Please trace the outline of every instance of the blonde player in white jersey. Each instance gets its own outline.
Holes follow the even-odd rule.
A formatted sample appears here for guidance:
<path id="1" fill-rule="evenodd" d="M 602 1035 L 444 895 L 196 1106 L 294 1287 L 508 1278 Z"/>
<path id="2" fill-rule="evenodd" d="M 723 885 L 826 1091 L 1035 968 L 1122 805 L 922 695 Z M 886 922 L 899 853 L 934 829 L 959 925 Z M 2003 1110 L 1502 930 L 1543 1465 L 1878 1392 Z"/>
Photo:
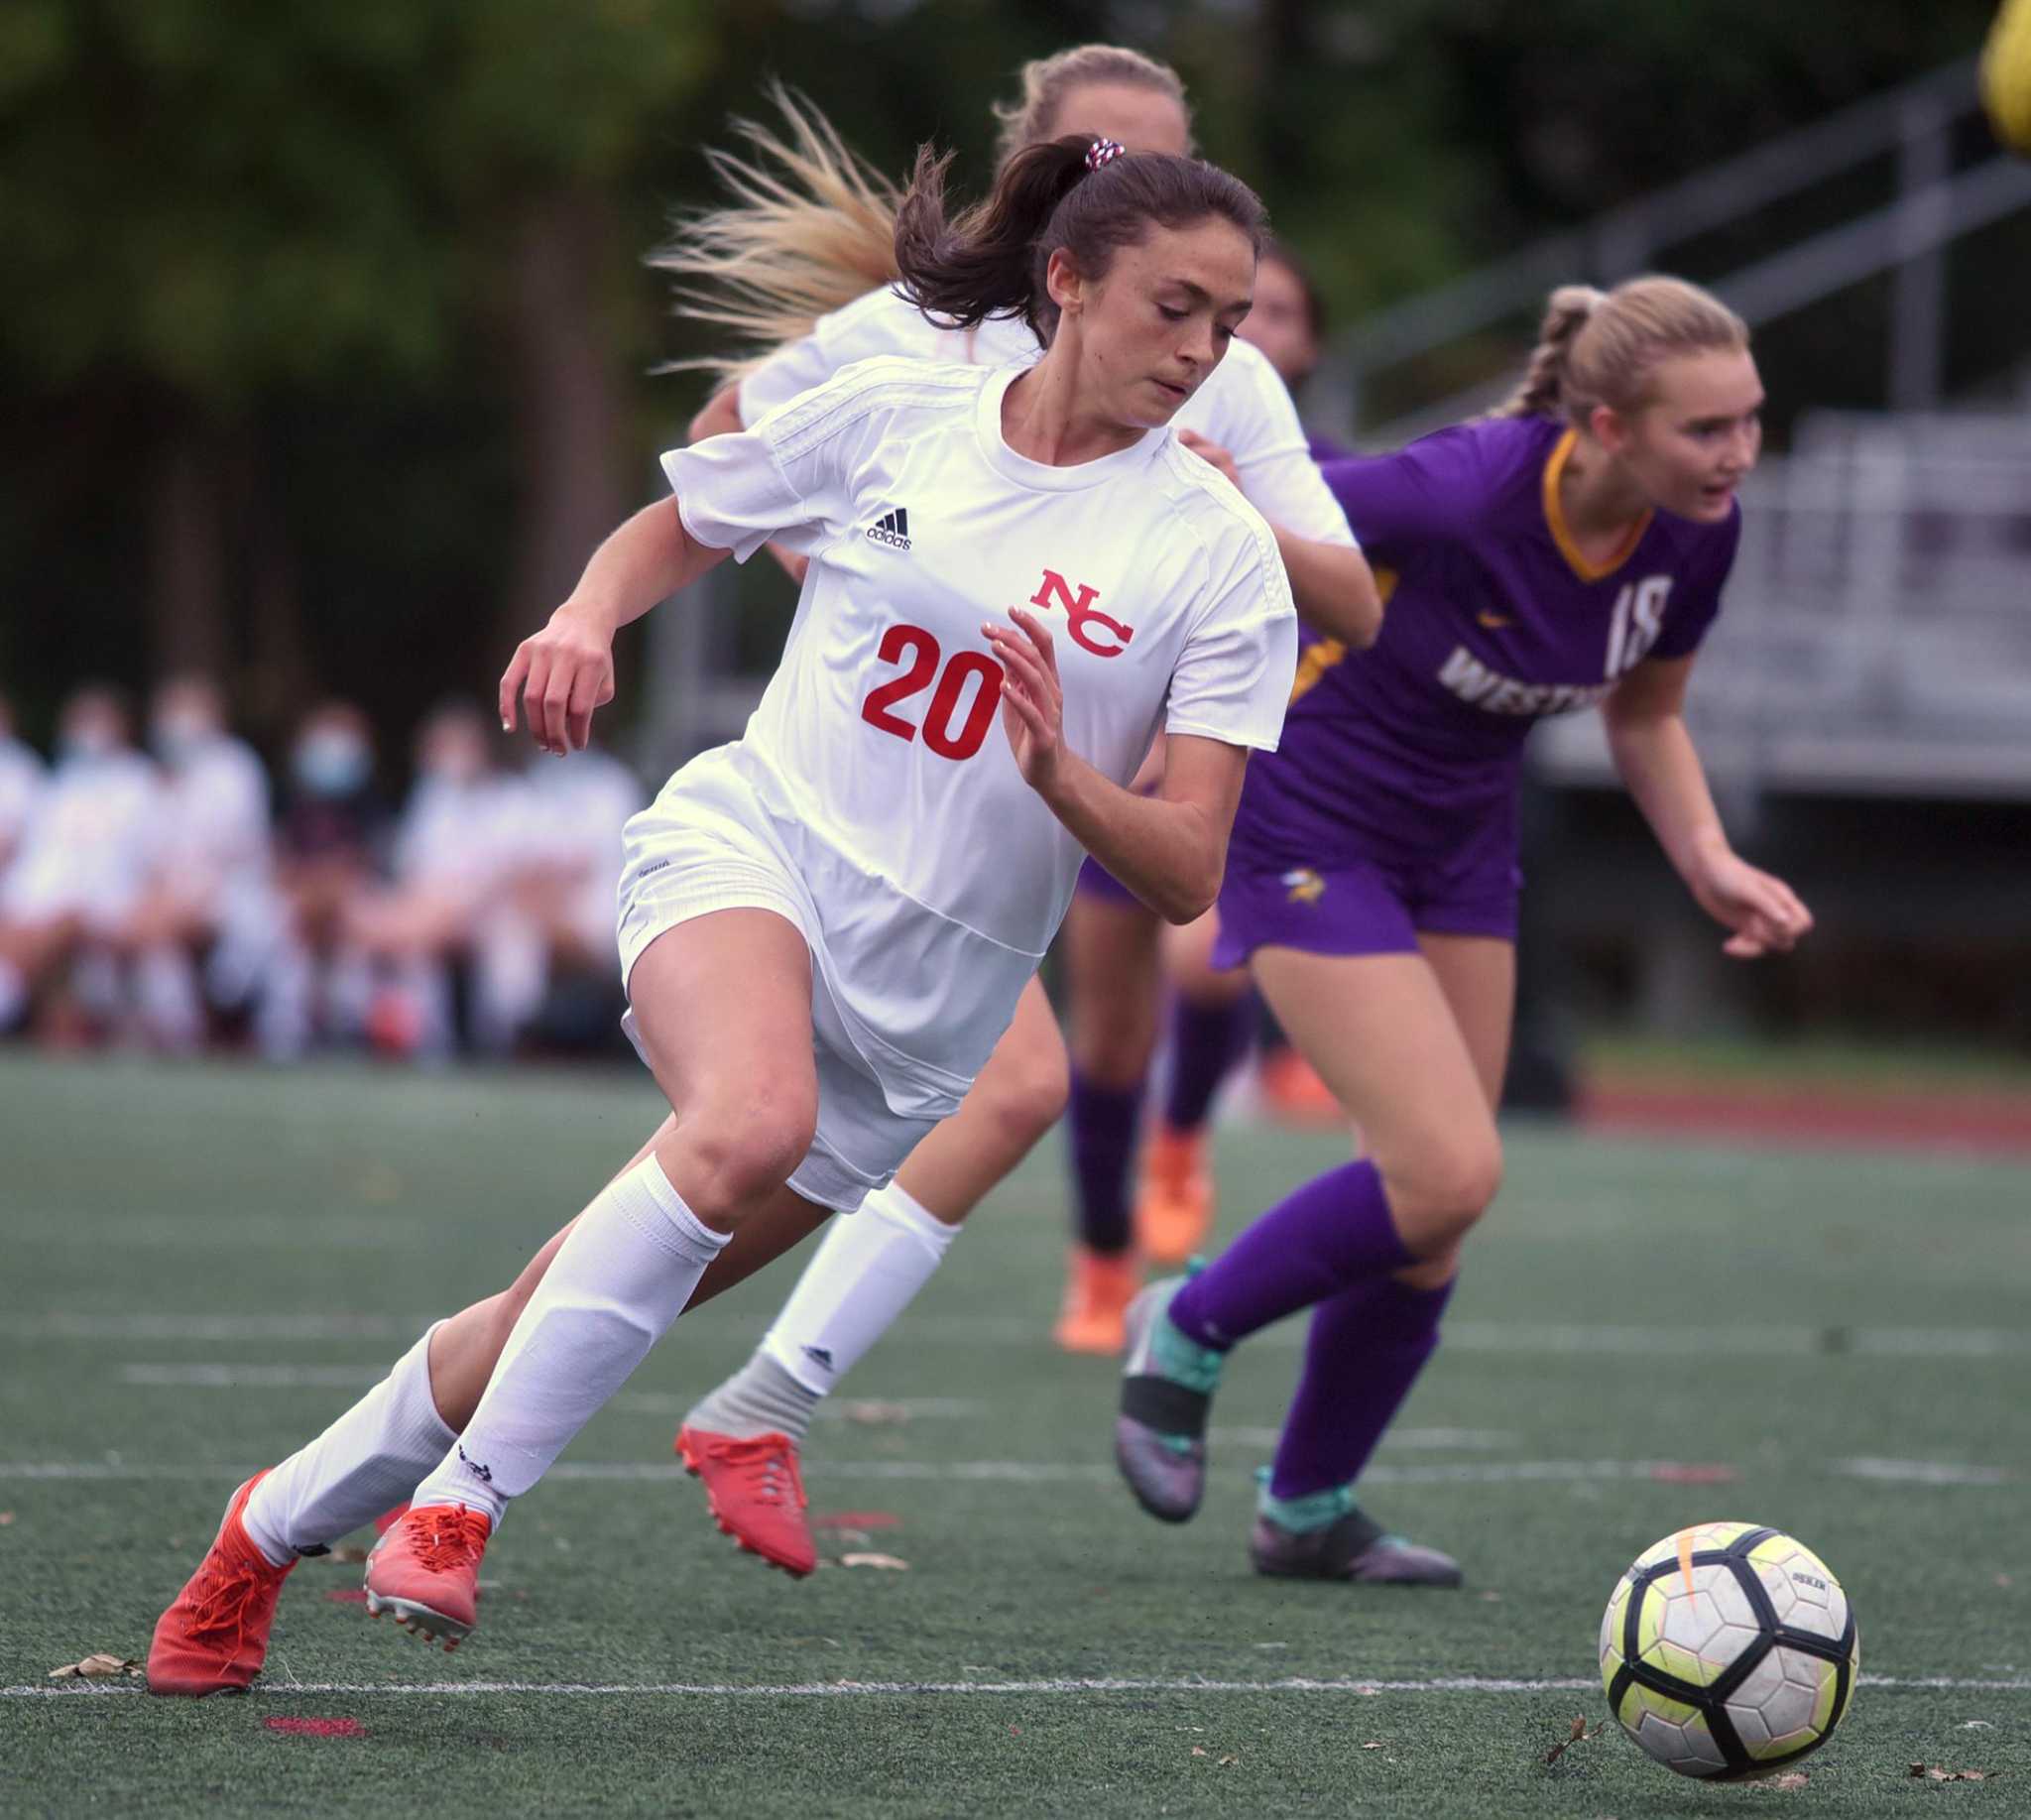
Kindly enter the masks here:
<path id="1" fill-rule="evenodd" d="M 920 303 L 962 322 L 1019 308 L 1050 341 L 1039 362 L 992 370 L 884 359 L 858 364 L 756 425 L 664 457 L 675 500 L 645 509 L 607 541 L 544 630 L 520 646 L 501 685 L 504 725 L 522 704 L 547 750 L 580 750 L 614 686 L 614 632 L 718 563 L 779 537 L 812 559 L 784 658 L 743 739 L 691 762 L 632 825 L 619 915 L 631 1033 L 672 1108 L 646 1150 L 579 1214 L 522 1312 L 471 1415 L 369 1558 L 368 1605 L 452 1643 L 472 1630 L 477 1571 L 492 1529 L 675 1320 L 734 1232 L 752 1221 L 853 1210 L 958 1103 L 1008 1023 L 1069 902 L 1083 846 L 1175 922 L 1202 914 L 1217 889 L 1249 748 L 1274 747 L 1295 667 L 1296 620 L 1268 526 L 1168 425 L 1220 361 L 1250 303 L 1263 211 L 1246 186 L 1211 167 L 1070 135 L 1010 160 L 985 205 L 949 222 L 940 161 L 924 153 L 896 220 L 897 265 Z M 149 1664 L 156 1692 L 199 1693 L 246 1684 L 260 1665 L 282 1581 L 299 1552 L 328 1545 L 409 1488 L 382 1474 L 391 1435 L 414 1446 L 436 1423 L 426 1335 L 391 1376 L 314 1443 L 235 1494 L 213 1549 L 157 1627 Z M 1156 795 L 1128 789 L 1158 730 L 1170 735 Z"/>

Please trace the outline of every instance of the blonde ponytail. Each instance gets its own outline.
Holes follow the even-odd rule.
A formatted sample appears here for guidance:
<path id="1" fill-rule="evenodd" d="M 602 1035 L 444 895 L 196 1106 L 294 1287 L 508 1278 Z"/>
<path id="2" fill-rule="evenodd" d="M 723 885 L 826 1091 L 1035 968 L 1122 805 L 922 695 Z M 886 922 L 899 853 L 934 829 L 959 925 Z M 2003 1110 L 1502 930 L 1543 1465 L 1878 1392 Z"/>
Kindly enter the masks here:
<path id="1" fill-rule="evenodd" d="M 1563 286 L 1552 293 L 1522 384 L 1493 415 L 1514 417 L 1559 415 L 1562 407 L 1563 375 L 1568 352 L 1575 337 L 1599 305 L 1606 301 L 1606 294 L 1591 286 Z"/>
<path id="2" fill-rule="evenodd" d="M 705 370 L 728 382 L 782 345 L 807 335 L 819 317 L 896 279 L 895 230 L 899 191 L 848 147 L 820 111 L 774 80 L 765 92 L 785 125 L 781 134 L 757 121 L 737 118 L 732 125 L 747 154 L 710 149 L 706 155 L 729 199 L 725 205 L 678 220 L 671 241 L 648 262 L 676 280 L 674 313 L 730 332 L 740 347 L 734 352 L 672 363 L 668 370 Z"/>
<path id="3" fill-rule="evenodd" d="M 1750 331 L 1740 317 L 1705 290 L 1673 277 L 1648 276 L 1629 280 L 1608 293 L 1586 286 L 1561 287 L 1552 294 L 1522 385 L 1493 415 L 1562 417 L 1579 425 L 1600 405 L 1626 415 L 1648 403 L 1650 375 L 1659 361 L 1676 355 L 1711 351 L 1735 352 L 1747 349 Z"/>

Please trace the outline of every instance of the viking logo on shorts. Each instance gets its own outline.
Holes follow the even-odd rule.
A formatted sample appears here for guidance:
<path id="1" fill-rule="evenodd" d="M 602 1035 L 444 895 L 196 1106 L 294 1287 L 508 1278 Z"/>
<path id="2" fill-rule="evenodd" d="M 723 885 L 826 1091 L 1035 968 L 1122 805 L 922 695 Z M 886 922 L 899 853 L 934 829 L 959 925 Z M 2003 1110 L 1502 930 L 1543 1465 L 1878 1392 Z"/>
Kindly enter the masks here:
<path id="1" fill-rule="evenodd" d="M 1099 658 L 1120 656 L 1133 637 L 1133 628 L 1096 610 L 1092 604 L 1098 599 L 1098 590 L 1078 583 L 1076 595 L 1061 573 L 1045 568 L 1041 585 L 1028 604 L 1047 610 L 1055 603 L 1067 613 L 1069 634 L 1077 645 Z M 1097 642 L 1093 627 L 1112 638 L 1112 643 Z"/>
<path id="2" fill-rule="evenodd" d="M 906 508 L 898 507 L 886 514 L 865 532 L 866 539 L 905 551 L 911 547 Z"/>
<path id="3" fill-rule="evenodd" d="M 1289 902 L 1306 905 L 1315 904 L 1327 890 L 1326 881 L 1315 870 L 1308 868 L 1296 868 L 1281 875 L 1279 883 L 1286 888 Z"/>

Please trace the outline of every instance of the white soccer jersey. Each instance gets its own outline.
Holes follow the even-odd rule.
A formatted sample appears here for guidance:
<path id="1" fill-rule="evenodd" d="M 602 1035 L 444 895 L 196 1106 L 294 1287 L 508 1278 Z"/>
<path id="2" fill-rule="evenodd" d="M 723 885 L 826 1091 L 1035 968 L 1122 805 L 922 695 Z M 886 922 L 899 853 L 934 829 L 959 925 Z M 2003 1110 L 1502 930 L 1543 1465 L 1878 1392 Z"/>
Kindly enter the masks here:
<path id="1" fill-rule="evenodd" d="M 165 777 L 155 822 L 158 876 L 193 905 L 215 904 L 225 892 L 244 888 L 267 874 L 270 846 L 270 806 L 266 774 L 253 750 L 237 739 L 222 735 L 210 739 Z"/>
<path id="2" fill-rule="evenodd" d="M 472 904 L 487 896 L 519 860 L 526 842 L 525 808 L 526 783 L 513 776 L 485 773 L 465 781 L 425 774 L 419 777 L 405 804 L 395 840 L 394 871 L 397 881 L 406 887 L 430 890 Z"/>
<path id="3" fill-rule="evenodd" d="M 1303 539 L 1352 546 L 1355 542 L 1342 509 L 1324 483 L 1282 379 L 1258 349 L 1236 337 L 1219 365 L 1173 419 L 1174 427 L 1193 431 L 1230 450 L 1250 501 L 1269 522 Z M 1041 355 L 1035 337 L 1020 318 L 992 318 L 973 331 L 937 327 L 899 292 L 884 288 L 819 319 L 812 333 L 777 351 L 742 378 L 738 402 L 743 423 L 749 425 L 855 361 L 886 355 L 992 366 L 1032 363 Z"/>
<path id="4" fill-rule="evenodd" d="M 31 920 L 75 911 L 97 928 L 105 928 L 129 912 L 144 886 L 156 846 L 155 820 L 161 797 L 155 768 L 136 753 L 125 751 L 64 759 L 54 770 L 25 835 L 20 855 L 7 875 L 0 910 Z"/>
<path id="5" fill-rule="evenodd" d="M 812 557 L 782 660 L 733 755 L 807 876 L 824 919 L 835 992 L 900 1053 L 962 1078 L 978 1071 L 1064 915 L 1082 854 L 1075 840 L 1020 777 L 999 718 L 1000 669 L 979 628 L 1026 602 L 1054 635 L 1067 747 L 1121 785 L 1130 782 L 1159 728 L 1247 747 L 1273 749 L 1295 669 L 1296 623 L 1283 570 L 1263 519 L 1167 429 L 1101 459 L 1065 468 L 1040 464 L 1011 450 L 1001 432 L 1002 396 L 1021 371 L 882 358 L 858 364 L 742 433 L 712 437 L 662 458 L 688 532 L 745 559 L 774 538 Z"/>
<path id="6" fill-rule="evenodd" d="M 23 742 L 0 736 L 0 866 L 17 849 L 25 834 L 37 802 L 47 787 L 47 773 L 39 756 Z"/>

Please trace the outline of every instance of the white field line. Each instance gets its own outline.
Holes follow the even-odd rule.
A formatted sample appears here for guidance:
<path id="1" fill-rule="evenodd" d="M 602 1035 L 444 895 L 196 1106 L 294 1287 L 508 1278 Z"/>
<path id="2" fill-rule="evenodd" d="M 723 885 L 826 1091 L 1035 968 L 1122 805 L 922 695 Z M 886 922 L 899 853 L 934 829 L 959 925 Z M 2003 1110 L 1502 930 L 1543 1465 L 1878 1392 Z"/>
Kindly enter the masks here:
<path id="1" fill-rule="evenodd" d="M 1847 1476 L 1867 1480 L 1940 1486 L 1997 1486 L 2013 1483 L 2019 1475 L 2000 1467 L 1867 1457 L 1857 1457 L 1835 1462 L 1836 1470 Z"/>
<path id="2" fill-rule="evenodd" d="M 1687 1471 L 1684 1461 L 1517 1460 L 1371 1466 L 1364 1475 L 1365 1485 L 1490 1485 L 1671 1480 Z M 1114 1482 L 1118 1469 L 1105 1463 L 993 1460 L 949 1461 L 842 1461 L 819 1459 L 805 1463 L 809 1477 L 846 1482 L 993 1483 L 1043 1485 Z M 227 1486 L 259 1469 L 250 1464 L 151 1463 L 111 1460 L 62 1462 L 0 1462 L 0 1482 L 208 1482 Z M 1835 1477 L 1911 1482 L 1947 1487 L 1998 1487 L 2020 1483 L 2021 1473 L 1985 1465 L 1848 1459 L 1824 1462 L 1821 1469 Z M 684 1478 L 684 1469 L 674 1461 L 561 1462 L 546 1475 L 549 1480 L 609 1483 L 665 1483 Z"/>
<path id="3" fill-rule="evenodd" d="M 1335 1694 L 1352 1696 L 1567 1693 L 1599 1690 L 1598 1676 L 1523 1678 L 1461 1676 L 1420 1679 L 1281 1678 L 1265 1680 L 1107 1677 L 975 1682 L 840 1681 L 774 1684 L 696 1683 L 588 1684 L 504 1681 L 258 1684 L 250 1691 L 263 1698 L 416 1696 L 683 1697 L 789 1698 L 1082 1695 L 1120 1693 L 1232 1694 Z M 1859 1686 L 1883 1691 L 2031 1692 L 2031 1677 L 1996 1678 L 1909 1677 L 1863 1674 Z M 0 1687 L 0 1698 L 57 1698 L 145 1693 L 139 1682 L 73 1682 Z"/>
<path id="4" fill-rule="evenodd" d="M 1729 1357 L 1801 1357 L 1848 1354 L 1867 1357 L 1964 1359 L 2031 1356 L 2031 1329 L 1859 1327 L 1775 1324 L 1728 1326 L 1614 1325 L 1460 1320 L 1446 1325 L 1445 1342 L 1453 1350 L 1529 1356 Z M 434 1315 L 322 1314 L 237 1315 L 139 1311 L 126 1313 L 43 1313 L 0 1316 L 0 1340 L 320 1342 L 341 1339 L 412 1340 L 429 1325 Z M 907 1339 L 920 1344 L 1042 1346 L 1045 1337 L 1041 1317 L 911 1316 L 903 1326 Z M 1297 1347 L 1303 1340 L 1302 1323 L 1290 1322 L 1255 1338 L 1254 1346 Z"/>

